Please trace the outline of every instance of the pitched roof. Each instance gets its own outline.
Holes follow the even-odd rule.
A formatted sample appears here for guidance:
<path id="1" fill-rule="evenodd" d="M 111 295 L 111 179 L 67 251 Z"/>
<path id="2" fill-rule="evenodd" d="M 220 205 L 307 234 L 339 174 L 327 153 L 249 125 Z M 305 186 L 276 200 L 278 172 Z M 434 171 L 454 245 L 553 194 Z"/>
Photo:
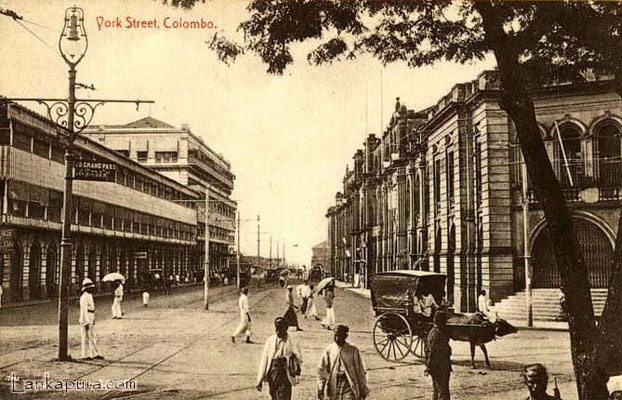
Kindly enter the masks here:
<path id="1" fill-rule="evenodd" d="M 156 119 L 151 117 L 146 117 L 129 123 L 123 126 L 125 127 L 132 128 L 158 128 L 175 129 L 175 127 L 169 124 Z"/>

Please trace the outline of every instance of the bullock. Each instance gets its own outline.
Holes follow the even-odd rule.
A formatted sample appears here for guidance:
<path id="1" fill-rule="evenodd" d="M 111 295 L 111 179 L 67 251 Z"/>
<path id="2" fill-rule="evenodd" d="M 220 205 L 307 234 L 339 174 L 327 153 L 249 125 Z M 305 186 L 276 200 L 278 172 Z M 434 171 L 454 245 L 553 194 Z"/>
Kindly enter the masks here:
<path id="1" fill-rule="evenodd" d="M 477 313 L 473 314 L 449 313 L 447 320 L 447 325 L 451 339 L 458 341 L 465 341 L 470 343 L 471 364 L 472 368 L 476 368 L 475 361 L 475 346 L 479 346 L 484 354 L 486 366 L 491 369 L 490 362 L 485 344 L 497 338 L 519 332 L 516 328 L 503 319 L 497 318 L 496 323 L 486 319 Z"/>

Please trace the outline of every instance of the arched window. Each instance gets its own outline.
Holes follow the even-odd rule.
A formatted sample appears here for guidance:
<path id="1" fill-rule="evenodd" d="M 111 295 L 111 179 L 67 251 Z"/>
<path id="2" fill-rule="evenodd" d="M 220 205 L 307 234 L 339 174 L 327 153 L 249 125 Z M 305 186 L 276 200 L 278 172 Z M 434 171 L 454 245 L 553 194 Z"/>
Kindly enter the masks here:
<path id="1" fill-rule="evenodd" d="M 607 121 L 600 124 L 595 131 L 596 149 L 596 158 L 599 170 L 600 186 L 609 187 L 620 187 L 622 183 L 622 145 L 620 127 L 612 121 Z"/>
<path id="2" fill-rule="evenodd" d="M 413 213 L 417 216 L 422 212 L 420 202 L 420 194 L 421 188 L 419 175 L 417 174 L 416 173 L 414 186 L 413 205 Z"/>
<path id="3" fill-rule="evenodd" d="M 407 222 L 407 224 L 410 219 L 410 217 L 411 203 L 410 205 L 411 199 L 411 185 L 410 180 L 406 180 L 406 189 L 405 210 L 405 218 Z"/>
<path id="4" fill-rule="evenodd" d="M 559 126 L 559 137 L 555 131 L 554 139 L 556 143 L 554 156 L 556 160 L 552 163 L 558 166 L 558 174 L 560 182 L 563 186 L 577 186 L 578 183 L 582 176 L 581 129 L 576 125 L 569 122 Z M 561 146 L 559 139 L 561 136 Z"/>

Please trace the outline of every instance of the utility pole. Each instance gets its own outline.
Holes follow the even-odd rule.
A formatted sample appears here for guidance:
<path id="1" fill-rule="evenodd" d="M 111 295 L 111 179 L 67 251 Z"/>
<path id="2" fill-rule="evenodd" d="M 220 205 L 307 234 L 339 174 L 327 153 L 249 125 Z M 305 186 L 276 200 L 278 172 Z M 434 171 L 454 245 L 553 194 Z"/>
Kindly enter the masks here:
<path id="1" fill-rule="evenodd" d="M 269 269 L 272 269 L 272 236 L 270 236 L 270 241 L 269 258 Z"/>
<path id="2" fill-rule="evenodd" d="M 58 306 L 58 361 L 67 361 L 71 359 L 68 353 L 69 284 L 71 272 L 71 255 L 72 251 L 71 228 L 74 164 L 73 144 L 76 138 L 90 123 L 98 106 L 110 103 L 134 103 L 137 107 L 144 103 L 154 103 L 153 101 L 100 99 L 77 99 L 75 93 L 76 86 L 87 88 L 94 88 L 76 82 L 76 67 L 84 56 L 88 48 L 88 40 L 84 25 L 84 12 L 82 8 L 74 6 L 66 9 L 64 19 L 64 25 L 58 43 L 59 52 L 68 66 L 68 98 L 1 98 L 0 102 L 9 103 L 18 101 L 31 102 L 36 102 L 45 106 L 47 110 L 48 118 L 57 125 L 58 139 L 65 151 L 65 168 L 63 203 L 61 214 L 62 222 L 60 252 L 60 264 Z M 16 20 L 22 20 L 21 16 L 10 10 L 3 10 L 0 14 L 8 16 Z"/>
<path id="3" fill-rule="evenodd" d="M 277 269 L 280 265 L 279 250 L 279 242 L 277 239 L 277 258 L 276 256 Z"/>
<path id="4" fill-rule="evenodd" d="M 257 280 L 257 287 L 261 286 L 260 285 L 260 276 L 261 276 L 260 272 L 261 268 L 260 263 L 260 217 L 258 214 L 257 219 L 257 270 L 258 268 L 257 275 L 258 273 Z"/>
<path id="5" fill-rule="evenodd" d="M 238 291 L 240 288 L 240 213 L 239 209 L 236 209 L 237 217 L 237 241 L 236 262 L 236 284 Z"/>
<path id="6" fill-rule="evenodd" d="M 283 240 L 283 245 L 282 243 L 283 251 L 283 256 L 282 254 L 283 260 L 283 264 L 286 269 L 287 267 L 285 253 L 286 252 L 285 245 L 285 240 Z"/>
<path id="7" fill-rule="evenodd" d="M 533 305 L 531 283 L 530 256 L 529 246 L 528 217 L 529 208 L 528 189 L 528 175 L 525 161 L 523 160 L 521 164 L 522 185 L 523 205 L 522 203 L 523 223 L 524 257 L 525 281 L 527 317 L 527 323 L 529 327 L 533 327 Z"/>
<path id="8" fill-rule="evenodd" d="M 204 259 L 205 257 L 204 266 L 204 309 L 207 310 L 209 309 L 209 282 L 210 278 L 209 269 L 209 240 L 210 236 L 209 229 L 209 197 L 210 185 L 206 183 L 205 196 L 205 250 Z"/>

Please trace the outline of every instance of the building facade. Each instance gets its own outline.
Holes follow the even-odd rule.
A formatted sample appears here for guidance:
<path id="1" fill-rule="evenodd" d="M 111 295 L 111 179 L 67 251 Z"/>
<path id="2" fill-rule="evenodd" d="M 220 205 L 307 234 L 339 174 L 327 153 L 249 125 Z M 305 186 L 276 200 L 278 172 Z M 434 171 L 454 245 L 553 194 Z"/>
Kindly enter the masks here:
<path id="1" fill-rule="evenodd" d="M 235 231 L 235 216 L 238 204 L 230 198 L 234 185 L 235 176 L 231 171 L 231 165 L 224 157 L 213 150 L 199 137 L 194 134 L 186 124 L 179 129 L 153 118 L 149 117 L 123 125 L 111 125 L 93 126 L 85 131 L 85 135 L 105 146 L 139 163 L 200 193 L 204 200 L 208 184 L 210 189 L 209 216 L 210 269 L 212 274 L 228 271 L 234 255 Z M 198 204 L 198 227 L 194 257 L 201 262 L 204 258 L 205 228 L 205 202 L 201 200 Z"/>
<path id="2" fill-rule="evenodd" d="M 164 276 L 171 274 L 194 278 L 201 273 L 202 266 L 192 255 L 196 246 L 197 214 L 193 201 L 200 197 L 197 192 L 135 162 L 87 138 L 79 136 L 74 143 L 74 155 L 78 160 L 115 162 L 117 170 L 115 182 L 73 181 L 72 245 L 70 293 L 78 294 L 83 277 L 89 277 L 95 282 L 98 291 L 111 289 L 100 282 L 107 273 L 117 271 L 125 275 L 130 288 L 139 288 L 155 270 Z M 45 118 L 23 107 L 6 103 L 0 107 L 0 163 L 2 252 L 0 256 L 1 279 L 5 300 L 15 302 L 57 297 L 60 266 L 61 217 L 65 169 L 64 151 L 59 140 L 59 127 Z"/>
<path id="3" fill-rule="evenodd" d="M 354 157 L 353 170 L 347 170 L 335 203 L 327 212 L 330 267 L 336 276 L 341 277 L 345 272 L 366 274 L 397 269 L 423 269 L 447 274 L 447 298 L 460 311 L 474 311 L 478 291 L 485 288 L 494 302 L 525 288 L 525 257 L 531 262 L 533 288 L 559 288 L 560 280 L 543 212 L 529 185 L 523 190 L 523 162 L 513 123 L 499 105 L 500 83 L 493 72 L 485 72 L 470 82 L 455 85 L 450 92 L 429 108 L 416 112 L 397 101 L 394 113 L 380 138 L 370 134 Z M 573 213 L 577 237 L 585 255 L 592 288 L 606 288 L 611 272 L 610 260 L 618 227 L 618 213 L 622 207 L 622 102 L 611 81 L 601 80 L 577 85 L 566 84 L 542 88 L 532 93 L 541 134 L 551 161 Z M 524 243 L 523 226 L 527 228 L 528 243 Z M 522 212 L 525 201 L 528 212 Z"/>
<path id="4" fill-rule="evenodd" d="M 328 255 L 329 249 L 328 242 L 326 240 L 312 247 L 312 256 L 310 264 L 310 269 L 315 267 L 319 267 L 323 271 L 325 276 L 327 276 L 331 274 Z"/>

